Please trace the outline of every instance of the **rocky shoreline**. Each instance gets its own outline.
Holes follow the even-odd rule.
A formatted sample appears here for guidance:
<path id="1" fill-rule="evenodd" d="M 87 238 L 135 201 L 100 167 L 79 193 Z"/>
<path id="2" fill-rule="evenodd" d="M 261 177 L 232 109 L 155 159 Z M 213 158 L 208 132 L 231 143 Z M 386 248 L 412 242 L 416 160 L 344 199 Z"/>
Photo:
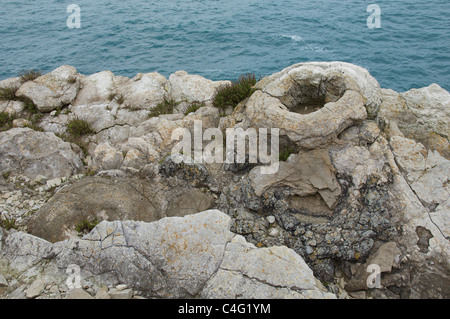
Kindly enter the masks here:
<path id="1" fill-rule="evenodd" d="M 449 142 L 450 94 L 437 84 L 401 93 L 382 88 L 366 69 L 344 62 L 312 62 L 296 64 L 257 82 L 251 95 L 232 108 L 218 109 L 213 102 L 216 92 L 229 85 L 230 81 L 214 81 L 179 71 L 166 78 L 157 73 L 139 74 L 131 79 L 106 71 L 87 76 L 80 74 L 72 66 L 62 66 L 49 73 L 27 81 L 19 77 L 0 81 L 0 298 L 96 298 L 100 299 L 181 298 L 449 298 L 450 180 L 450 151 Z M 224 132 L 229 128 L 255 129 L 278 128 L 280 132 L 280 168 L 273 174 L 261 174 L 262 163 L 180 163 L 172 150 L 177 141 L 172 140 L 173 131 L 180 128 L 193 133 L 196 121 L 201 121 L 203 130 L 217 128 Z M 77 267 L 79 281 L 75 288 L 68 281 L 70 267 Z"/>

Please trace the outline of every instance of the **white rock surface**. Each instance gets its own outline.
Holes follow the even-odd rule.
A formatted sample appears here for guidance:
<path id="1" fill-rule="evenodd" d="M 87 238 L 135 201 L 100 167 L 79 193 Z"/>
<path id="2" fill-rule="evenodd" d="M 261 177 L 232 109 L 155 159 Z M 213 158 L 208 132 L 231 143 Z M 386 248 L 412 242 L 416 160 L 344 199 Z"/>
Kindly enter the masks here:
<path id="1" fill-rule="evenodd" d="M 41 76 L 34 80 L 24 83 L 16 93 L 16 96 L 23 96 L 31 99 L 37 107 L 40 112 L 50 112 L 62 105 L 69 104 L 76 98 L 80 86 L 79 75 L 74 67 L 70 66 L 64 65 L 47 74 Z"/>

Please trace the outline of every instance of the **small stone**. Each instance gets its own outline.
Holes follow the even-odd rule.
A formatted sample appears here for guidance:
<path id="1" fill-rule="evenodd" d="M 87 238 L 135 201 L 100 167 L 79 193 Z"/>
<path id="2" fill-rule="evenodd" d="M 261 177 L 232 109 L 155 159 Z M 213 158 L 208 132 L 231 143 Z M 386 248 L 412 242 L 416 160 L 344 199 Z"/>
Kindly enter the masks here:
<path id="1" fill-rule="evenodd" d="M 119 291 L 121 291 L 127 288 L 127 285 L 125 284 L 120 284 L 116 286 L 116 289 Z"/>
<path id="2" fill-rule="evenodd" d="M 13 120 L 13 127 L 16 128 L 23 128 L 31 125 L 31 122 L 25 119 L 17 119 Z"/>
<path id="3" fill-rule="evenodd" d="M 276 228 L 272 228 L 269 232 L 269 236 L 274 237 L 278 236 L 279 232 Z"/>
<path id="4" fill-rule="evenodd" d="M 34 180 L 34 182 L 38 183 L 43 185 L 44 184 L 47 182 L 47 177 L 42 175 L 38 175 Z"/>
<path id="5" fill-rule="evenodd" d="M 42 294 L 45 288 L 45 282 L 41 279 L 36 279 L 30 286 L 27 291 L 26 296 L 29 299 L 35 298 Z"/>
<path id="6" fill-rule="evenodd" d="M 0 288 L 4 287 L 8 287 L 8 282 L 0 273 Z"/>
<path id="7" fill-rule="evenodd" d="M 66 299 L 95 299 L 92 296 L 81 288 L 74 288 L 68 292 L 65 298 Z"/>
<path id="8" fill-rule="evenodd" d="M 116 288 L 112 288 L 108 293 L 108 294 L 111 298 L 112 299 L 131 299 L 133 295 L 133 293 L 132 289 L 127 289 L 120 291 L 119 292 Z"/>
<path id="9" fill-rule="evenodd" d="M 95 298 L 96 299 L 111 299 L 110 295 L 109 295 L 105 289 L 101 289 L 96 293 Z"/>
<path id="10" fill-rule="evenodd" d="M 10 192 L 8 192 L 2 195 L 3 200 L 4 199 L 7 199 L 11 197 L 13 194 Z"/>
<path id="11" fill-rule="evenodd" d="M 62 181 L 61 178 L 54 178 L 56 179 L 48 180 L 46 184 L 48 188 L 51 188 L 56 187 L 60 185 L 61 185 Z"/>
<path id="12" fill-rule="evenodd" d="M 12 299 L 25 299 L 25 293 L 24 291 L 26 287 L 26 285 L 22 285 L 10 293 L 9 296 Z"/>
<path id="13" fill-rule="evenodd" d="M 272 216 L 267 216 L 266 218 L 269 223 L 272 224 L 275 222 L 275 217 L 271 215 Z"/>

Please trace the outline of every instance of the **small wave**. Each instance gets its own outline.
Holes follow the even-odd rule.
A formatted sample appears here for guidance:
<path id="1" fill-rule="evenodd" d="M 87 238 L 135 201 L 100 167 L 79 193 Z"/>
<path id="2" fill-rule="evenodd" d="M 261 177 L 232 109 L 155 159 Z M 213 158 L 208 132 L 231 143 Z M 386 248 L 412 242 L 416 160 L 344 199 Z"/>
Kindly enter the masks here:
<path id="1" fill-rule="evenodd" d="M 300 35 L 290 35 L 282 34 L 281 37 L 288 38 L 289 38 L 295 42 L 299 42 L 304 40 L 303 39 Z"/>

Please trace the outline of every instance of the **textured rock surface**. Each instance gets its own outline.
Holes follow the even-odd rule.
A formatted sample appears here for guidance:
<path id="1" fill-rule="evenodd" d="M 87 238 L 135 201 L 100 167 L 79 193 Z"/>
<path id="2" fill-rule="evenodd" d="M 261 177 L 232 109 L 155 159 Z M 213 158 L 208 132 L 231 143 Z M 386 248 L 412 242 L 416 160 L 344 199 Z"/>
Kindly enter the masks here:
<path id="1" fill-rule="evenodd" d="M 15 128 L 8 131 L 0 133 L 0 158 L 1 156 L 0 169 L 0 173 L 17 174 L 21 174 L 31 179 L 35 178 L 39 175 L 43 175 L 50 179 L 60 177 L 69 177 L 84 171 L 83 164 L 79 156 L 72 149 L 70 144 L 57 137 L 53 133 L 41 132 L 37 132 L 28 128 Z"/>
<path id="2" fill-rule="evenodd" d="M 41 112 L 49 112 L 63 105 L 70 104 L 76 97 L 80 86 L 80 82 L 78 78 L 78 73 L 74 67 L 65 65 L 60 67 L 49 73 L 41 76 L 34 80 L 24 83 L 16 93 L 16 96 L 23 96 L 31 99 Z"/>
<path id="3" fill-rule="evenodd" d="M 39 211 L 35 213 L 28 225 L 28 232 L 52 242 L 58 241 L 78 235 L 74 228 L 82 221 L 99 222 L 103 220 L 133 220 L 150 222 L 155 221 L 167 216 L 182 216 L 197 213 L 213 207 L 214 203 L 214 197 L 195 188 L 174 188 L 169 190 L 162 185 L 158 186 L 149 181 L 130 177 L 112 179 L 103 177 L 87 177 L 62 189 L 45 204 Z"/>
<path id="4" fill-rule="evenodd" d="M 190 75 L 184 71 L 178 71 L 169 76 L 169 97 L 179 104 L 177 108 L 183 111 L 190 104 L 195 102 L 198 103 L 203 103 L 208 106 L 212 106 L 212 99 L 216 91 L 223 86 L 229 84 L 229 81 L 212 81 L 197 75 Z"/>
<path id="5" fill-rule="evenodd" d="M 79 265 L 82 274 L 94 280 L 108 281 L 112 284 L 124 283 L 129 287 L 143 291 L 147 296 L 173 298 L 198 296 L 209 297 L 228 295 L 248 298 L 254 296 L 265 297 L 278 296 L 334 298 L 332 294 L 322 292 L 318 289 L 312 272 L 300 257 L 293 251 L 284 247 L 278 247 L 259 249 L 245 242 L 244 238 L 229 232 L 231 218 L 216 210 L 212 210 L 182 218 L 166 218 L 154 223 L 132 222 L 103 222 L 82 239 L 73 239 L 52 244 L 36 237 L 19 232 L 13 232 L 5 238 L 2 259 L 8 261 L 9 269 L 16 271 L 24 270 L 23 264 L 34 265 L 35 272 L 42 272 L 47 275 L 51 272 L 62 273 L 70 265 Z M 229 285 L 229 278 L 220 279 L 223 271 L 237 275 L 233 280 L 246 280 L 246 286 Z M 255 285 L 259 288 L 255 291 L 252 289 Z M 263 268 L 255 267 L 264 264 Z"/>
<path id="6" fill-rule="evenodd" d="M 210 105 L 214 89 L 229 82 L 215 82 L 179 70 L 167 79 L 156 73 L 139 74 L 131 79 L 106 72 L 54 81 L 62 103 L 70 100 L 72 105 L 60 105 L 50 113 L 31 114 L 21 101 L 1 101 L 0 110 L 14 115 L 16 126 L 27 125 L 45 132 L 14 128 L 0 134 L 0 267 L 3 278 L 0 297 L 25 298 L 35 280 L 45 281 L 44 291 L 40 284 L 34 298 L 64 298 L 71 295 L 66 283 L 68 265 L 78 264 L 81 268 L 81 295 L 101 298 L 180 297 L 281 298 L 449 298 L 450 206 L 448 140 L 448 113 L 449 93 L 436 85 L 401 93 L 381 88 L 365 69 L 343 62 L 313 62 L 293 65 L 258 82 L 252 95 L 224 114 Z M 229 128 L 280 128 L 280 163 L 276 174 L 261 175 L 261 163 L 180 163 L 175 160 L 188 157 L 172 150 L 178 140 L 171 138 L 176 129 L 183 128 L 194 138 L 200 122 L 203 134 L 207 128 L 218 128 L 224 132 Z M 67 123 L 74 118 L 83 118 L 93 126 L 95 133 L 75 139 L 66 134 Z M 380 266 L 380 288 L 372 289 L 367 285 L 368 267 Z M 150 111 L 160 103 L 175 103 L 174 113 L 149 118 Z M 83 238 L 73 230 L 81 220 L 93 222 L 102 222 Z M 185 116 L 183 109 L 194 102 L 205 105 Z M 0 86 L 21 86 L 19 78 L 0 82 Z M 77 72 L 70 67 L 63 67 L 43 78 L 58 78 L 57 73 L 65 70 Z M 54 243 L 12 229 L 37 234 Z M 74 98 L 69 84 L 80 89 Z M 213 211 L 195 214 L 208 209 L 220 209 L 224 214 Z M 46 89 L 39 98 L 52 96 Z M 94 177 L 74 174 L 85 171 Z"/>
<path id="7" fill-rule="evenodd" d="M 337 203 L 338 198 L 341 193 L 340 187 L 334 174 L 334 170 L 327 150 L 316 150 L 307 152 L 291 155 L 286 162 L 280 163 L 280 167 L 277 173 L 272 175 L 259 175 L 259 169 L 253 169 L 249 174 L 249 178 L 252 186 L 257 196 L 261 196 L 265 191 L 271 187 L 288 186 L 292 191 L 292 195 L 305 196 L 319 193 L 322 198 L 329 207 L 333 209 Z"/>
<path id="8" fill-rule="evenodd" d="M 402 93 L 398 93 L 392 90 L 384 89 L 382 91 L 383 102 L 380 107 L 379 118 L 386 122 L 395 122 L 405 137 L 416 140 L 432 150 L 437 150 L 440 154 L 448 159 L 450 158 L 450 144 L 448 140 L 450 135 L 448 124 L 450 120 L 450 94 L 436 84 L 433 84 L 428 87 L 419 89 L 415 89 Z"/>

